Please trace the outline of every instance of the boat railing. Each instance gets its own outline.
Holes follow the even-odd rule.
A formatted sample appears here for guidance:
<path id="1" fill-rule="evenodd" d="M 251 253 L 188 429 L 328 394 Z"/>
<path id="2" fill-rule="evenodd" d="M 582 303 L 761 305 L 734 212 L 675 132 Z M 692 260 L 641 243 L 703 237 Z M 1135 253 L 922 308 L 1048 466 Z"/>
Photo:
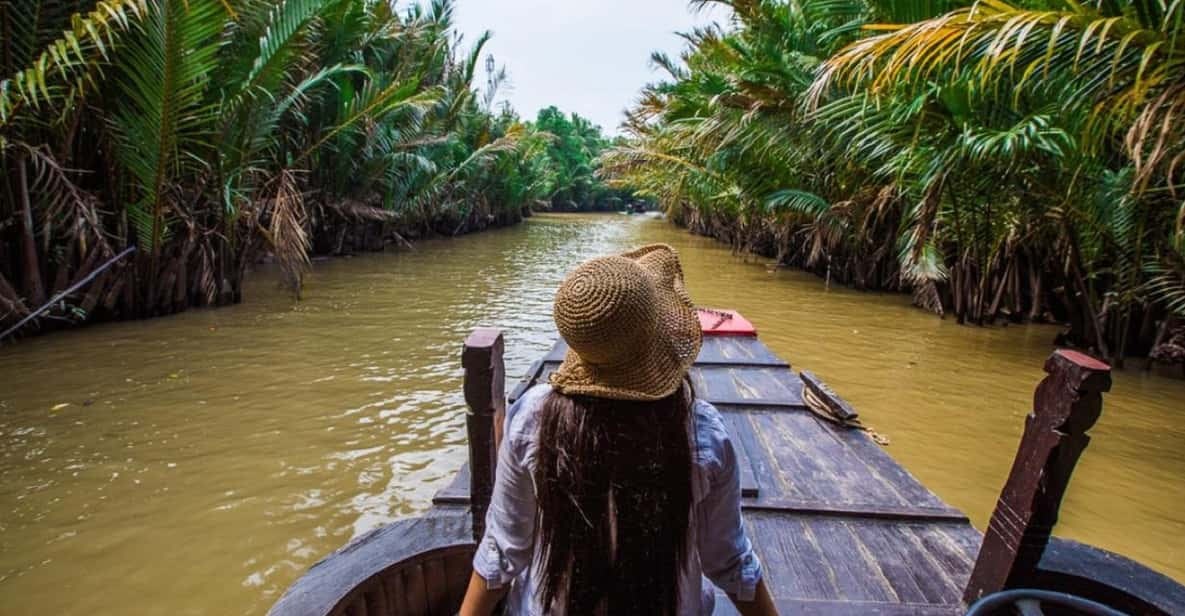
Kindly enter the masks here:
<path id="1" fill-rule="evenodd" d="M 466 421 L 469 449 L 470 477 L 470 506 L 474 540 L 479 541 L 483 535 L 486 512 L 492 496 L 497 458 L 497 449 L 501 439 L 506 407 L 505 384 L 504 339 L 500 330 L 489 328 L 478 328 L 466 339 L 462 353 L 462 363 L 464 371 L 464 394 L 467 406 Z"/>

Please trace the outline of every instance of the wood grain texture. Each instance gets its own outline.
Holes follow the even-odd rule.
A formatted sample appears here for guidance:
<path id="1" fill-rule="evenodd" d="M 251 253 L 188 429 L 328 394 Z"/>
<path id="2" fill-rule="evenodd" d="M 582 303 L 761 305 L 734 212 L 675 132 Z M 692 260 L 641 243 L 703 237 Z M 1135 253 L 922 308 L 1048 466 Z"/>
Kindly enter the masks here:
<path id="1" fill-rule="evenodd" d="M 1037 566 L 1034 581 L 1045 588 L 1060 589 L 1112 606 L 1126 613 L 1145 615 L 1185 615 L 1185 587 L 1168 577 L 1122 556 L 1070 540 L 1053 537 L 1050 541 Z"/>
<path id="2" fill-rule="evenodd" d="M 800 377 L 755 338 L 709 338 L 690 375 L 700 397 L 718 405 L 737 452 L 741 478 L 742 510 L 747 530 L 763 566 L 765 580 L 782 614 L 928 616 L 961 614 L 976 558 L 1002 560 L 979 552 L 982 537 L 961 513 L 932 493 L 863 432 L 824 421 L 803 407 L 803 387 L 830 398 L 836 413 L 856 413 L 812 374 Z M 1050 361 L 1051 376 L 1037 393 L 1038 418 L 1030 417 L 1014 475 L 1000 502 L 1047 525 L 992 521 L 1010 564 L 1039 554 L 1040 562 L 1029 564 L 1027 581 L 1048 589 L 1075 592 L 1134 614 L 1185 614 L 1185 587 L 1132 561 L 1102 550 L 1048 537 L 1061 493 L 1098 411 L 1096 396 L 1107 384 L 1097 375 L 1102 368 L 1075 354 L 1060 353 Z M 273 616 L 395 616 L 455 613 L 471 572 L 470 508 L 478 474 L 495 471 L 484 446 L 471 450 L 471 460 L 433 500 L 434 505 L 423 518 L 399 522 L 360 539 L 320 563 L 286 593 L 269 614 Z M 482 373 L 466 391 L 473 415 L 493 419 L 501 394 L 487 378 L 497 372 L 501 338 L 488 331 L 470 340 L 481 353 L 467 355 L 466 368 Z M 560 343 L 536 363 L 511 395 L 515 400 L 559 366 L 566 348 Z M 470 423 L 470 437 L 488 442 L 491 425 Z M 726 597 L 717 593 L 716 615 L 738 614 Z M 990 569 L 995 579 L 1015 575 L 1016 568 Z M 1032 469 L 1052 473 L 1044 483 L 1037 483 Z M 1040 414 L 1044 404 L 1056 412 Z"/>
<path id="3" fill-rule="evenodd" d="M 849 422 L 858 418 L 858 414 L 851 404 L 838 395 L 824 382 L 811 372 L 803 370 L 799 375 L 805 389 L 814 395 L 832 416 L 843 422 Z"/>
<path id="4" fill-rule="evenodd" d="M 1033 411 L 1026 417 L 1024 433 L 1012 467 L 989 524 L 965 597 L 970 604 L 983 596 L 1009 588 L 1023 588 L 1032 577 L 1057 521 L 1062 499 L 1080 455 L 1090 441 L 1087 432 L 1096 422 L 1102 412 L 1102 393 L 1111 390 L 1110 367 L 1076 352 L 1059 350 L 1046 362 L 1047 377 L 1040 383 L 1035 394 Z"/>
<path id="5" fill-rule="evenodd" d="M 459 558 L 471 559 L 475 546 L 471 539 L 470 521 L 464 510 L 443 508 L 426 517 L 404 520 L 368 533 L 316 564 L 282 596 L 269 612 L 269 616 L 324 616 L 328 614 L 367 614 L 380 603 L 379 592 L 390 613 L 385 616 L 445 613 L 448 606 L 431 604 L 429 600 L 439 600 L 439 593 L 431 594 L 425 583 L 425 566 L 436 573 L 446 570 L 433 563 Z M 460 572 L 467 582 L 469 573 L 467 569 Z M 453 581 L 454 588 L 461 583 Z"/>
<path id="6" fill-rule="evenodd" d="M 470 469 L 470 502 L 474 541 L 479 540 L 484 533 L 485 516 L 493 492 L 497 455 L 497 445 L 500 441 L 506 406 L 504 354 L 504 337 L 498 329 L 478 328 L 465 340 L 462 353 L 462 363 L 464 370 L 464 393 L 468 411 L 466 415 Z"/>
<path id="7" fill-rule="evenodd" d="M 715 365 L 740 366 L 757 366 L 789 368 L 790 364 L 777 356 L 762 344 L 749 344 L 756 339 L 744 337 L 719 336 L 721 337 L 705 337 L 700 352 L 695 363 L 700 366 Z M 550 351 L 542 358 L 542 362 L 560 363 L 564 358 L 569 346 L 562 340 L 557 340 Z"/>

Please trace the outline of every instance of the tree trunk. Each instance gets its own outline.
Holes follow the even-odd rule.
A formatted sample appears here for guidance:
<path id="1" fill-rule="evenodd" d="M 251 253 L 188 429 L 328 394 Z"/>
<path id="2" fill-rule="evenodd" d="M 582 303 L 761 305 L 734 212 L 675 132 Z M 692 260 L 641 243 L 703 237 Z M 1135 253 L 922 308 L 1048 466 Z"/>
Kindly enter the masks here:
<path id="1" fill-rule="evenodd" d="M 1077 240 L 1073 230 L 1067 227 L 1067 234 L 1069 238 L 1071 249 L 1072 268 L 1075 281 L 1078 287 L 1078 293 L 1086 316 L 1087 326 L 1093 335 L 1097 353 L 1102 357 L 1109 357 L 1109 352 L 1100 328 L 1100 321 L 1094 306 L 1089 288 L 1084 279 L 1080 265 L 1082 262 Z"/>
<path id="2" fill-rule="evenodd" d="M 18 318 L 22 318 L 29 314 L 29 310 L 25 305 L 16 291 L 0 271 L 0 310 L 3 310 L 5 314 L 0 316 L 9 316 L 10 314 Z"/>
<path id="3" fill-rule="evenodd" d="M 32 213 L 32 207 L 28 187 L 27 169 L 24 159 L 17 161 L 18 187 L 22 211 L 21 217 L 22 225 L 23 275 L 24 291 L 27 299 L 32 305 L 39 306 L 45 302 L 46 298 L 40 267 L 40 261 L 36 245 L 34 221 Z"/>
<path id="4" fill-rule="evenodd" d="M 97 279 L 92 282 L 80 305 L 80 307 L 86 319 L 90 320 L 91 313 L 94 309 L 106 288 L 110 275 L 110 269 L 100 273 Z"/>
<path id="5" fill-rule="evenodd" d="M 1043 317 L 1043 313 L 1042 309 L 1044 301 L 1043 294 L 1043 286 L 1042 273 L 1031 256 L 1029 260 L 1030 289 L 1031 297 L 1030 301 L 1029 322 L 1036 322 Z"/>

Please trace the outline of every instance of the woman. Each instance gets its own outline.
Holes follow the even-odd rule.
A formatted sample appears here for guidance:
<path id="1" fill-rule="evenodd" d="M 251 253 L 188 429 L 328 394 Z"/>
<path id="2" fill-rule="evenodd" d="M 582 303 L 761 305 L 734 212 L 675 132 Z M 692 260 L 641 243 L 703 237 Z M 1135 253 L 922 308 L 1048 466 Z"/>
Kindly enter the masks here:
<path id="1" fill-rule="evenodd" d="M 502 598 L 506 615 L 581 614 L 705 615 L 713 612 L 715 592 L 704 576 L 724 591 L 745 616 L 776 614 L 741 519 L 739 476 L 736 454 L 716 408 L 695 398 L 687 376 L 703 341 L 698 319 L 684 286 L 680 263 L 672 247 L 656 244 L 618 256 L 595 259 L 578 267 L 559 287 L 554 306 L 555 323 L 570 350 L 549 384 L 533 387 L 508 411 L 485 533 L 474 559 L 474 572 L 460 613 L 464 616 L 489 615 Z"/>

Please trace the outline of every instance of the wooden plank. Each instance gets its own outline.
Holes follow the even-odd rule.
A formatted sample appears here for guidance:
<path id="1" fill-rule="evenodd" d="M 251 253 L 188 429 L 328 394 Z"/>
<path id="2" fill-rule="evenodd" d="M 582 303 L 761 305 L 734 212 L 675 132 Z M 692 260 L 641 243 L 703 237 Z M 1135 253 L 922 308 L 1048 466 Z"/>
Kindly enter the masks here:
<path id="1" fill-rule="evenodd" d="M 883 447 L 877 444 L 863 431 L 848 429 L 841 429 L 832 427 L 833 431 L 840 435 L 852 452 L 870 472 L 892 487 L 906 502 L 929 507 L 949 507 L 939 497 L 927 488 L 887 453 Z"/>
<path id="2" fill-rule="evenodd" d="M 982 536 L 979 532 L 969 525 L 917 525 L 906 527 L 905 531 L 909 533 L 938 564 L 941 570 L 947 574 L 961 593 L 966 586 Z"/>
<path id="3" fill-rule="evenodd" d="M 448 583 L 446 595 L 451 598 L 453 602 L 444 613 L 451 616 L 459 611 L 473 570 L 472 565 L 473 558 L 468 555 L 459 554 L 448 558 L 445 562 L 445 572 Z"/>
<path id="4" fill-rule="evenodd" d="M 468 463 L 465 463 L 454 476 L 449 485 L 437 492 L 434 496 L 432 500 L 433 505 L 468 505 L 470 502 L 470 472 Z"/>
<path id="5" fill-rule="evenodd" d="M 726 407 L 722 414 L 730 418 L 736 428 L 735 437 L 744 443 L 756 481 L 761 488 L 760 498 L 782 498 L 801 499 L 806 497 L 777 465 L 770 451 L 755 432 L 753 422 L 756 412 L 746 412 L 734 411 Z"/>
<path id="6" fill-rule="evenodd" d="M 448 614 L 448 606 L 451 602 L 447 594 L 448 584 L 443 560 L 439 558 L 433 558 L 426 561 L 423 566 L 424 580 L 427 596 L 427 600 L 432 614 Z"/>
<path id="7" fill-rule="evenodd" d="M 470 521 L 464 509 L 433 508 L 429 516 L 400 521 L 368 533 L 316 564 L 287 591 L 267 613 L 271 616 L 324 616 L 368 580 L 381 573 L 393 564 L 429 550 L 454 547 L 471 549 Z M 409 588 L 405 578 L 403 597 L 409 608 L 414 608 L 415 589 Z"/>
<path id="8" fill-rule="evenodd" d="M 403 576 L 401 573 L 396 572 L 387 574 L 383 576 L 383 586 L 392 614 L 405 614 L 409 611 L 406 598 L 407 594 Z"/>
<path id="9" fill-rule="evenodd" d="M 563 339 L 557 339 L 553 345 L 552 348 L 542 359 L 543 363 L 557 363 L 562 362 L 568 350 L 568 346 Z"/>
<path id="10" fill-rule="evenodd" d="M 1130 614 L 1185 614 L 1185 587 L 1164 575 L 1125 557 L 1071 540 L 1053 537 L 1043 553 L 1037 567 L 1035 583 L 1041 587 L 1072 591 L 1074 594 L 1098 601 Z"/>
<path id="11" fill-rule="evenodd" d="M 767 584 L 776 599 L 841 602 L 851 605 L 874 603 L 943 606 L 960 606 L 961 578 L 957 571 L 969 571 L 970 561 L 966 554 L 959 554 L 956 572 L 946 571 L 945 564 L 951 550 L 949 546 L 937 551 L 931 548 L 936 543 L 919 541 L 919 537 L 928 534 L 935 541 L 947 541 L 943 531 L 950 529 L 964 529 L 960 540 L 974 540 L 975 531 L 964 523 L 928 523 L 766 511 L 746 508 L 745 515 L 751 538 L 765 567 Z"/>
<path id="12" fill-rule="evenodd" d="M 720 410 L 750 410 L 759 406 L 762 410 L 782 412 L 793 411 L 809 412 L 808 408 L 800 401 L 777 399 L 713 399 L 706 397 L 701 397 Z"/>
<path id="13" fill-rule="evenodd" d="M 416 563 L 405 570 L 405 589 L 407 593 L 407 604 L 414 614 L 429 614 L 431 607 L 428 603 L 428 594 L 429 590 L 426 586 L 424 571 L 422 563 Z"/>
<path id="14" fill-rule="evenodd" d="M 908 505 L 934 509 L 950 508 L 903 469 L 863 432 L 828 423 L 810 414 L 765 412 L 750 414 L 759 445 L 767 451 L 774 467 L 802 498 L 828 503 L 850 504 L 865 503 L 892 507 Z"/>
<path id="15" fill-rule="evenodd" d="M 728 336 L 710 336 L 704 338 L 700 353 L 696 360 L 695 365 L 716 365 L 790 368 L 790 364 L 774 354 L 763 344 L 755 338 Z M 544 357 L 543 362 L 561 362 L 567 353 L 568 347 L 561 338 Z"/>
<path id="16" fill-rule="evenodd" d="M 908 604 L 872 601 L 816 601 L 775 597 L 774 602 L 782 615 L 835 616 L 961 616 L 966 612 L 961 606 L 914 604 Z M 728 596 L 719 592 L 716 596 L 716 606 L 712 616 L 740 616 Z"/>
<path id="17" fill-rule="evenodd" d="M 837 518 L 820 517 L 812 521 L 811 528 L 813 533 L 827 557 L 830 570 L 840 599 L 851 601 L 889 602 L 895 600 L 895 595 L 887 582 L 879 573 L 879 569 L 872 558 L 866 546 L 859 542 L 850 527 L 858 522 Z"/>
<path id="18" fill-rule="evenodd" d="M 923 548 L 911 531 L 917 528 L 929 528 L 931 525 L 911 524 L 895 524 L 872 527 L 868 531 L 881 533 L 888 544 L 892 545 L 901 562 L 908 563 L 907 569 L 915 584 L 922 593 L 926 603 L 945 604 L 955 605 L 961 603 L 962 586 L 954 582 L 941 567 L 937 560 Z"/>
<path id="19" fill-rule="evenodd" d="M 847 401 L 843 399 L 811 372 L 803 370 L 799 375 L 805 389 L 813 394 L 815 398 L 822 404 L 831 415 L 844 422 L 852 421 L 858 419 L 858 414 L 855 410 Z"/>
<path id="20" fill-rule="evenodd" d="M 888 583 L 900 602 L 909 603 L 927 603 L 926 597 L 914 578 L 912 569 L 916 564 L 905 560 L 899 552 L 895 543 L 881 531 L 880 524 L 853 524 L 851 528 L 860 541 L 867 547 L 883 577 Z"/>
<path id="21" fill-rule="evenodd" d="M 696 366 L 689 373 L 698 397 L 716 403 L 726 405 L 760 405 L 783 406 L 802 404 L 802 383 L 790 370 L 781 368 L 716 366 Z"/>
<path id="22" fill-rule="evenodd" d="M 836 427 L 819 419 L 812 414 L 782 413 L 758 413 L 751 417 L 758 440 L 769 452 L 777 470 L 785 475 L 787 483 L 794 484 L 803 497 L 814 502 L 845 504 L 859 503 L 891 507 L 906 505 L 910 502 L 893 485 L 871 469 L 852 450 L 848 429 Z"/>
<path id="23" fill-rule="evenodd" d="M 818 601 L 794 599 L 774 599 L 780 614 L 810 616 L 960 616 L 966 612 L 961 606 L 947 605 L 936 605 L 921 603 L 898 603 L 835 601 Z"/>
<path id="24" fill-rule="evenodd" d="M 760 366 L 790 368 L 789 363 L 773 354 L 767 347 L 755 338 L 747 337 L 723 336 L 710 336 L 705 338 L 699 355 L 694 364 L 701 365 Z"/>
<path id="25" fill-rule="evenodd" d="M 372 582 L 371 587 L 367 589 L 366 596 L 368 612 L 378 615 L 386 615 L 392 613 L 387 598 L 384 586 L 380 579 L 377 583 Z"/>
<path id="26" fill-rule="evenodd" d="M 922 521 L 937 523 L 969 523 L 968 516 L 954 508 L 932 508 L 904 505 L 898 506 L 869 503 L 844 503 L 824 502 L 813 500 L 760 498 L 742 502 L 742 509 L 748 511 L 763 511 L 851 518 L 861 518 L 871 520 Z"/>
<path id="27" fill-rule="evenodd" d="M 786 516 L 765 515 L 752 517 L 749 521 L 753 529 L 754 545 L 763 564 L 769 562 L 770 566 L 764 568 L 764 579 L 772 595 L 821 600 L 838 599 L 838 593 L 823 554 L 810 532 L 808 519 Z"/>
<path id="28" fill-rule="evenodd" d="M 756 477 L 751 459 L 745 441 L 738 437 L 741 430 L 747 429 L 747 422 L 737 422 L 735 414 L 722 414 L 722 418 L 729 433 L 738 457 L 738 465 L 740 473 L 741 491 L 742 498 L 757 498 L 760 494 L 760 487 Z"/>

